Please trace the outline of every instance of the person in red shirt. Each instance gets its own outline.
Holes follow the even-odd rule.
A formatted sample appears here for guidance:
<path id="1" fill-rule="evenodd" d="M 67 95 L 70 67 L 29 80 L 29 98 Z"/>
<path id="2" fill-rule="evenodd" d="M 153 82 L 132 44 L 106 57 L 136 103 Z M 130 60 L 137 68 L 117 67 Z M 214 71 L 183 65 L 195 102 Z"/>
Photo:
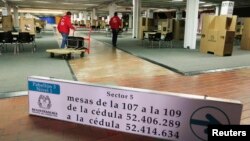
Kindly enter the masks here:
<path id="1" fill-rule="evenodd" d="M 116 47 L 117 39 L 118 34 L 120 26 L 121 26 L 121 19 L 117 16 L 117 12 L 115 12 L 113 17 L 110 19 L 109 24 L 112 30 L 112 43 L 113 47 Z"/>
<path id="2" fill-rule="evenodd" d="M 60 33 L 61 33 L 62 37 L 62 41 L 61 48 L 65 48 L 65 45 L 67 45 L 67 41 L 70 30 L 70 29 L 75 30 L 75 27 L 72 26 L 71 21 L 71 12 L 67 12 L 66 15 L 61 18 L 58 24 L 57 28 Z"/>

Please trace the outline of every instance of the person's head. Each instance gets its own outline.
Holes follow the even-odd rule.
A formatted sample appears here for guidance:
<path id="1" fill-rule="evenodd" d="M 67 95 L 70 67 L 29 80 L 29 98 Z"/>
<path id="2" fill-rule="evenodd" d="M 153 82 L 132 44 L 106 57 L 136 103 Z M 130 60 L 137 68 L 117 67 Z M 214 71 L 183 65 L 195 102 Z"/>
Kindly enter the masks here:
<path id="1" fill-rule="evenodd" d="M 66 15 L 71 16 L 72 15 L 71 12 L 67 11 L 69 12 L 66 12 Z"/>
<path id="2" fill-rule="evenodd" d="M 115 11 L 114 16 L 117 16 L 117 12 L 116 13 Z"/>

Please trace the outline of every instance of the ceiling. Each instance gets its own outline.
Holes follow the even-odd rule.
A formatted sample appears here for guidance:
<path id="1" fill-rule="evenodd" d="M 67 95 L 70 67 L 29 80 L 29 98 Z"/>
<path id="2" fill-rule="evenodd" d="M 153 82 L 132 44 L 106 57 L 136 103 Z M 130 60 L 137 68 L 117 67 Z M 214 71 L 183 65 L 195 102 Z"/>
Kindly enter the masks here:
<path id="1" fill-rule="evenodd" d="M 38 14 L 40 10 L 40 12 L 45 14 L 47 9 L 61 11 L 63 13 L 68 10 L 72 12 L 87 11 L 92 11 L 93 7 L 97 9 L 96 13 L 98 15 L 102 14 L 106 14 L 106 16 L 108 12 L 108 8 L 107 8 L 109 4 L 114 3 L 117 5 L 117 11 L 124 12 L 131 12 L 132 8 L 132 4 L 133 0 L 0 0 L 0 6 L 3 8 L 6 2 L 11 6 L 15 6 L 19 8 L 21 10 L 30 9 L 34 9 L 38 10 Z M 186 6 L 186 0 L 181 0 L 177 1 L 171 0 L 141 0 L 142 5 L 141 3 L 143 9 L 150 8 L 170 9 L 177 8 L 185 8 Z M 213 5 L 213 6 L 218 5 L 219 5 L 225 0 L 201 0 L 200 7 L 205 7 Z M 234 0 L 235 4 L 235 7 L 243 7 L 250 6 L 250 0 Z M 47 14 L 51 14 L 50 13 L 47 12 Z"/>

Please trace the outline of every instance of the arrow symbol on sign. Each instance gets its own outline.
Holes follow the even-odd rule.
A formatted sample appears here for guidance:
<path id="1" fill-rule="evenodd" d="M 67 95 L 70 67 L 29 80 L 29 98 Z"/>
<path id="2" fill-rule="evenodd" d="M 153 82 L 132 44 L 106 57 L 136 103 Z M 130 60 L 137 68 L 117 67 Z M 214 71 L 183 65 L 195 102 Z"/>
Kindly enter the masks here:
<path id="1" fill-rule="evenodd" d="M 206 114 L 205 116 L 208 121 L 193 119 L 191 119 L 190 123 L 196 125 L 202 126 L 206 126 L 210 124 L 217 124 L 221 125 L 221 123 L 214 117 L 210 114 Z M 204 132 L 207 133 L 207 127 Z"/>

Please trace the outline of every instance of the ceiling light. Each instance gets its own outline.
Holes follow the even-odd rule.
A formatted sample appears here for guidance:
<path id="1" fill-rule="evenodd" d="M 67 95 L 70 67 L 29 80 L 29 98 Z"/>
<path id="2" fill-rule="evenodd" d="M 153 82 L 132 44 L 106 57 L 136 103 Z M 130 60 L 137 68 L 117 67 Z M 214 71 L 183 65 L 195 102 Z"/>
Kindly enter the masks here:
<path id="1" fill-rule="evenodd" d="M 8 2 L 15 2 L 22 1 L 24 0 L 8 0 Z"/>
<path id="2" fill-rule="evenodd" d="M 172 0 L 172 2 L 183 2 L 183 0 Z"/>
<path id="3" fill-rule="evenodd" d="M 211 4 L 206 4 L 201 6 L 205 7 L 210 7 L 214 5 Z"/>
<path id="4" fill-rule="evenodd" d="M 96 4 L 83 4 L 86 6 L 99 6 Z"/>
<path id="5" fill-rule="evenodd" d="M 203 4 L 207 2 L 201 1 L 198 2 L 201 4 Z"/>
<path id="6" fill-rule="evenodd" d="M 68 3 L 65 2 L 61 4 L 69 5 L 73 5 L 75 3 Z"/>
<path id="7" fill-rule="evenodd" d="M 23 13 L 31 13 L 46 14 L 64 14 L 65 12 L 66 11 L 55 10 L 41 9 L 35 9 L 37 10 L 33 9 L 34 10 L 30 9 L 22 9 L 18 10 L 18 12 Z"/>
<path id="8" fill-rule="evenodd" d="M 40 3 L 44 3 L 45 4 L 50 3 L 52 2 L 44 1 L 35 1 L 33 2 Z"/>

